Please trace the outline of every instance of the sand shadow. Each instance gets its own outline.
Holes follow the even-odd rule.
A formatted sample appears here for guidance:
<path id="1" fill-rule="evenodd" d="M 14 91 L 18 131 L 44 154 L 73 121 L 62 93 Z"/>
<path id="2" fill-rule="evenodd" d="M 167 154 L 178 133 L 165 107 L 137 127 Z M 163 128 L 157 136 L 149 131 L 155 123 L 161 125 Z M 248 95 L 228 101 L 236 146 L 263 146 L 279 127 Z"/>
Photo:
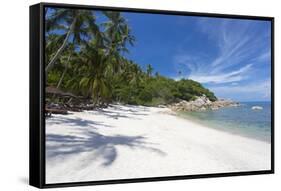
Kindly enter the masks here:
<path id="1" fill-rule="evenodd" d="M 143 136 L 126 136 L 122 135 L 106 136 L 96 132 L 88 131 L 85 137 L 79 136 L 60 135 L 54 134 L 47 134 L 46 139 L 47 144 L 46 145 L 46 154 L 47 160 L 58 157 L 68 157 L 71 155 L 78 155 L 82 153 L 88 152 L 95 151 L 95 158 L 102 158 L 104 162 L 103 161 L 102 165 L 107 166 L 112 164 L 116 159 L 118 154 L 116 146 L 130 147 L 128 148 L 133 149 L 145 149 L 152 152 L 162 155 L 166 154 L 159 149 L 149 146 L 150 144 L 144 140 L 147 139 Z M 89 163 L 92 161 L 88 161 Z"/>
<path id="2" fill-rule="evenodd" d="M 73 118 L 69 118 L 64 116 L 58 116 L 54 118 L 53 118 L 50 120 L 48 122 L 49 125 L 56 125 L 63 124 L 68 126 L 83 127 L 92 127 L 94 128 L 98 126 L 99 127 L 113 127 L 102 122 L 92 121 L 94 120 L 88 120 L 77 117 Z"/>
<path id="3" fill-rule="evenodd" d="M 110 118 L 116 119 L 121 118 L 139 119 L 141 119 L 136 117 L 137 116 L 146 116 L 149 114 L 145 112 L 149 111 L 148 110 L 147 108 L 143 108 L 140 112 L 140 108 L 136 109 L 130 106 L 129 110 L 127 107 L 126 109 L 121 106 L 115 105 L 113 105 L 107 108 L 103 108 L 97 109 L 95 110 L 100 112 L 99 113 L 106 116 Z M 111 110 L 112 109 L 114 110 Z"/>
<path id="4" fill-rule="evenodd" d="M 118 151 L 117 147 L 121 146 L 126 147 L 132 149 L 144 149 L 151 152 L 161 155 L 166 155 L 163 151 L 152 146 L 153 144 L 146 141 L 147 138 L 144 136 L 127 136 L 118 134 L 116 135 L 105 135 L 97 131 L 101 128 L 110 127 L 109 125 L 106 125 L 100 122 L 91 121 L 87 120 L 82 120 L 78 118 L 71 119 L 61 116 L 57 119 L 54 119 L 52 122 L 58 125 L 59 123 L 68 125 L 75 126 L 79 133 L 72 135 L 52 134 L 50 133 L 46 134 L 46 159 L 49 160 L 57 159 L 62 160 L 78 154 L 93 152 L 93 156 L 89 157 L 88 161 L 83 161 L 84 164 L 89 164 L 98 158 L 102 158 L 103 163 L 101 164 L 104 166 L 109 166 L 115 161 L 118 156 Z"/>

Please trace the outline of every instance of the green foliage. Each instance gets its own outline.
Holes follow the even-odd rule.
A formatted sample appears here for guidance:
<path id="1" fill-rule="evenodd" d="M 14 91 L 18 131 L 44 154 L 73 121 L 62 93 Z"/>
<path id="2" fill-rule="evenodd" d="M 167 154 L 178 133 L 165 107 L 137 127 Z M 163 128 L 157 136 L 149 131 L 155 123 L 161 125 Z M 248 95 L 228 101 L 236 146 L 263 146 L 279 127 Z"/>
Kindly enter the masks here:
<path id="1" fill-rule="evenodd" d="M 177 87 L 179 91 L 178 99 L 179 98 L 185 100 L 190 100 L 195 99 L 196 96 L 200 96 L 205 95 L 212 101 L 218 100 L 217 99 L 212 92 L 205 88 L 199 83 L 195 81 L 186 79 L 181 79 L 181 80 L 177 82 Z"/>
<path id="2" fill-rule="evenodd" d="M 184 100 L 189 101 L 194 99 L 198 96 L 206 95 L 211 101 L 215 101 L 217 99 L 212 92 L 205 88 L 199 83 L 192 80 L 183 79 L 179 81 L 176 81 L 159 75 L 154 77 L 147 78 L 146 72 L 142 72 L 141 83 L 137 84 L 133 84 L 128 81 L 123 81 L 121 80 L 117 82 L 119 85 L 115 87 L 115 91 L 114 94 L 119 98 L 118 101 L 129 104 L 135 104 L 152 106 L 163 105 L 175 102 L 180 100 Z"/>
<path id="3" fill-rule="evenodd" d="M 128 53 L 128 45 L 133 45 L 135 38 L 131 33 L 131 30 L 126 21 L 120 13 L 107 11 L 102 12 L 106 19 L 103 23 L 96 22 L 96 15 L 95 11 L 83 11 L 63 9 L 53 9 L 50 15 L 46 15 L 46 47 L 45 52 L 46 64 L 50 61 L 62 46 L 70 29 L 71 24 L 76 23 L 62 51 L 55 61 L 55 63 L 47 73 L 47 86 L 54 86 L 58 88 L 92 100 L 94 104 L 102 105 L 114 102 L 119 102 L 129 104 L 153 106 L 172 103 L 181 100 L 185 100 L 189 101 L 194 99 L 198 96 L 205 95 L 213 102 L 217 99 L 214 94 L 199 83 L 193 80 L 183 79 L 178 81 L 162 76 L 157 71 L 153 74 L 154 70 L 151 64 L 148 64 L 144 70 L 137 64 L 123 56 L 124 52 Z M 59 33 L 58 30 L 63 31 Z"/>

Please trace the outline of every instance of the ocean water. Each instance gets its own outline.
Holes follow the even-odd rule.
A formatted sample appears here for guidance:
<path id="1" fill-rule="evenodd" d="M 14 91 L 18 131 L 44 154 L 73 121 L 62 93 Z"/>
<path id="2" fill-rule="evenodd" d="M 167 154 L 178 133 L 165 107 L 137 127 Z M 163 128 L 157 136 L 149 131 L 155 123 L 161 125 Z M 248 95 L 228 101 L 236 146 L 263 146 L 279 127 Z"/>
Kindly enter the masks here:
<path id="1" fill-rule="evenodd" d="M 221 108 L 218 110 L 211 111 L 193 112 L 179 112 L 179 116 L 182 117 L 187 118 L 194 121 L 215 129 L 226 131 L 231 133 L 236 134 L 268 142 L 271 142 L 271 102 L 241 102 L 241 106 L 237 107 L 231 107 Z M 260 106 L 264 108 L 261 110 L 252 110 L 252 106 Z"/>

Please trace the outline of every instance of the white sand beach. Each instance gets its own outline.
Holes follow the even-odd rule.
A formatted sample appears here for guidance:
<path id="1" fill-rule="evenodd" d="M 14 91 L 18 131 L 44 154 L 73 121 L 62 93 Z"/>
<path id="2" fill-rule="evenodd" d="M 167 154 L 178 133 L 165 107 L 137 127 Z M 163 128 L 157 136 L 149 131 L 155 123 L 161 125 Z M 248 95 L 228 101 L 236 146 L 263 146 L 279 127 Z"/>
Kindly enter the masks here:
<path id="1" fill-rule="evenodd" d="M 171 114 L 168 108 L 160 108 L 136 106 L 126 106 L 114 105 L 114 106 L 97 111 L 74 112 L 68 115 L 52 115 L 52 117 L 46 119 L 46 183 L 58 183 L 103 180 L 183 175 L 264 170 L 270 170 L 270 143 L 248 138 L 209 128 L 186 119 L 183 119 Z"/>

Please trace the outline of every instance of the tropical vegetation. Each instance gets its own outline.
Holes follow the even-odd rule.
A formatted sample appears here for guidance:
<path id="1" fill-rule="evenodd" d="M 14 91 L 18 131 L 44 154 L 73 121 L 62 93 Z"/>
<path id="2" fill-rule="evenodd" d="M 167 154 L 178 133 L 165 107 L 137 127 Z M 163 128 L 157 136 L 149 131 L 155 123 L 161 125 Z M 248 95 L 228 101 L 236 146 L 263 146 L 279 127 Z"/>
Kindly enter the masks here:
<path id="1" fill-rule="evenodd" d="M 176 80 L 163 76 L 153 69 L 152 65 L 150 64 L 143 68 L 132 60 L 128 59 L 126 55 L 130 54 L 129 47 L 134 45 L 136 38 L 132 33 L 132 30 L 126 20 L 120 12 L 83 10 L 75 9 L 59 9 L 47 8 L 45 11 L 45 61 L 46 87 L 54 87 L 59 90 L 66 92 L 70 92 L 77 99 L 91 104 L 97 107 L 105 106 L 111 103 L 120 103 L 152 106 L 173 103 L 182 100 L 193 100 L 197 96 L 206 95 L 212 102 L 217 99 L 214 94 L 199 83 L 189 79 L 184 79 Z M 46 98 L 47 102 L 58 103 L 66 100 L 53 95 L 48 94 Z M 66 101 L 71 103 L 72 97 Z"/>

